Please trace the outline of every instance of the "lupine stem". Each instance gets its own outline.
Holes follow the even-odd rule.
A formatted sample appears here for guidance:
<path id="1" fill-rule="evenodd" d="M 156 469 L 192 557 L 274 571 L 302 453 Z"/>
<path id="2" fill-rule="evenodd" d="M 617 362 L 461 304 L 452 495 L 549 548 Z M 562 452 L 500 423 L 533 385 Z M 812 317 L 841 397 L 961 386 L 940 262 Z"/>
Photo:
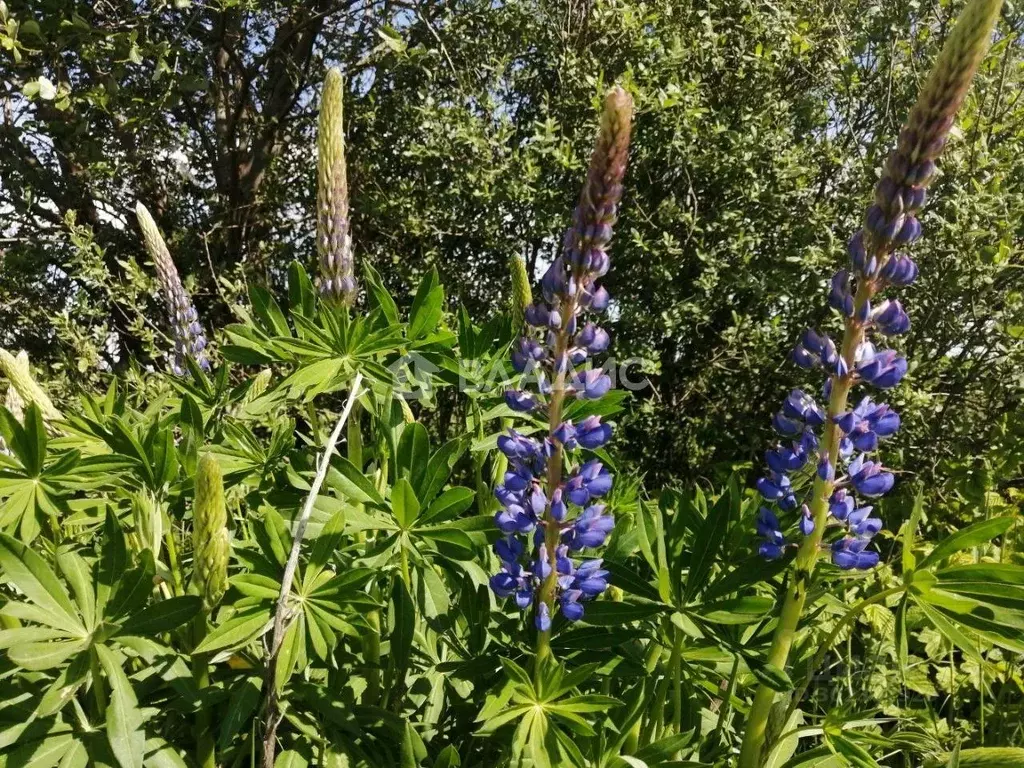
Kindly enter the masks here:
<path id="1" fill-rule="evenodd" d="M 677 734 L 681 733 L 682 723 L 682 660 L 683 632 L 673 624 L 674 639 L 672 664 L 673 682 L 673 732 Z"/>
<path id="2" fill-rule="evenodd" d="M 551 571 L 540 589 L 538 606 L 542 603 L 547 606 L 549 614 L 553 616 L 554 598 L 558 576 L 557 569 L 557 549 L 559 542 L 559 525 L 551 513 L 551 504 L 554 493 L 562 482 L 563 452 L 561 444 L 556 440 L 547 465 L 547 494 L 548 502 L 544 517 L 545 533 L 545 543 Z M 562 421 L 564 402 L 566 391 L 566 370 L 561 370 L 556 375 L 552 388 L 548 411 L 549 431 L 554 432 Z M 572 296 L 562 315 L 562 321 L 553 351 L 553 360 L 562 360 L 569 346 L 569 324 L 575 316 L 577 296 Z M 543 660 L 551 655 L 550 644 L 550 630 L 538 630 L 537 645 L 537 666 L 539 670 Z"/>
<path id="3" fill-rule="evenodd" d="M 215 742 L 211 729 L 212 720 L 210 709 L 203 707 L 196 714 L 196 763 L 199 768 L 215 768 L 216 764 Z M 208 660 L 206 655 L 192 653 L 192 666 L 193 678 L 197 689 L 201 691 L 210 685 Z M 198 646 L 206 636 L 208 629 L 207 614 L 202 612 L 194 619 L 194 646 Z"/>

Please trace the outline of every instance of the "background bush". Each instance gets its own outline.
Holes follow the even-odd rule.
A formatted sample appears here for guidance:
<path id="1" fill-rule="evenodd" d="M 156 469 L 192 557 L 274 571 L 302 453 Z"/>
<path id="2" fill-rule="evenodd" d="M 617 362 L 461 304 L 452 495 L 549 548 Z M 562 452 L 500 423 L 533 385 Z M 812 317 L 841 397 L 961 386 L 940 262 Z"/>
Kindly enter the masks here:
<path id="1" fill-rule="evenodd" d="M 7 113 L 0 135 L 5 248 L 0 290 L 2 342 L 64 372 L 70 389 L 104 363 L 115 367 L 151 354 L 154 329 L 137 315 L 154 316 L 152 284 L 138 274 L 130 210 L 137 196 L 154 211 L 211 325 L 223 320 L 246 282 L 280 287 L 290 258 L 310 263 L 315 108 L 310 89 L 330 62 L 348 74 L 346 105 L 356 248 L 402 296 L 434 264 L 453 299 L 475 313 L 501 305 L 505 259 L 522 252 L 533 267 L 550 260 L 576 192 L 600 84 L 623 79 L 636 91 L 640 112 L 611 288 L 622 300 L 614 330 L 618 356 L 642 356 L 655 387 L 632 406 L 628 457 L 656 479 L 706 477 L 722 464 L 751 458 L 764 442 L 769 408 L 795 375 L 781 360 L 797 330 L 818 319 L 828 271 L 845 248 L 833 233 L 852 231 L 876 169 L 959 5 L 947 2 L 701 3 L 632 0 L 415 3 L 319 1 L 290 7 L 252 0 L 220 3 L 12 2 L 0 71 Z M 1022 130 L 1020 16 L 1012 7 L 966 107 L 926 224 L 921 282 L 908 299 L 918 320 L 906 343 L 916 365 L 897 403 L 907 425 L 899 438 L 906 471 L 948 477 L 948 461 L 978 457 L 990 442 L 994 423 L 1020 408 L 1024 323 L 1020 243 Z"/>

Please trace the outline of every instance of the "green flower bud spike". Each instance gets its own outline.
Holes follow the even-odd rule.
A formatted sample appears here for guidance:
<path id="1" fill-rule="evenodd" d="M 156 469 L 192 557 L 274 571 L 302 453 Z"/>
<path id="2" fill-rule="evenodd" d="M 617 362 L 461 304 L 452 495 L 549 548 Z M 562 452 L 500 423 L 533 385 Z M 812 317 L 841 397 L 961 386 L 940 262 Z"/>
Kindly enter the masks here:
<path id="1" fill-rule="evenodd" d="M 159 501 L 151 490 L 144 489 L 138 493 L 133 494 L 131 498 L 135 529 L 139 545 L 142 550 L 149 549 L 153 554 L 155 560 L 159 561 L 163 533 L 163 511 Z"/>
<path id="2" fill-rule="evenodd" d="M 62 414 L 54 405 L 43 389 L 33 378 L 30 371 L 27 355 L 23 352 L 16 357 L 5 350 L 0 349 L 0 371 L 9 382 L 14 395 L 9 395 L 12 405 L 14 396 L 18 397 L 23 404 L 34 403 L 38 406 L 43 417 L 47 421 L 58 420 L 62 418 Z"/>
<path id="3" fill-rule="evenodd" d="M 527 270 L 525 259 L 521 256 L 515 255 L 510 258 L 509 265 L 512 281 L 513 293 L 511 299 L 512 328 L 518 332 L 524 325 L 526 308 L 533 302 L 530 277 Z"/>
<path id="4" fill-rule="evenodd" d="M 328 70 L 323 87 L 318 128 L 317 248 L 320 262 L 320 289 L 322 294 L 336 298 L 346 306 L 351 306 L 355 300 L 356 286 L 350 226 L 346 160 L 343 126 L 343 77 L 337 69 Z"/>
<path id="5" fill-rule="evenodd" d="M 208 610 L 213 610 L 227 589 L 227 577 L 230 543 L 227 528 L 227 517 L 223 481 L 221 471 L 217 462 L 209 453 L 200 458 L 195 478 L 195 499 L 193 509 L 193 535 L 194 583 Z"/>

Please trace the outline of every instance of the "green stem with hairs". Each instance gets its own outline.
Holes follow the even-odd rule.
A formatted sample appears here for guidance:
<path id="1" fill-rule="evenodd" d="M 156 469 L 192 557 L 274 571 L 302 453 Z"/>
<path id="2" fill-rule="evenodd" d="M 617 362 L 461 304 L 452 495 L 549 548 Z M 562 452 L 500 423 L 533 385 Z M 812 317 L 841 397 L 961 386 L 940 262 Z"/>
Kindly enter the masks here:
<path id="1" fill-rule="evenodd" d="M 781 670 L 785 670 L 795 635 L 802 615 L 813 573 L 820 551 L 829 513 L 829 501 L 834 488 L 834 480 L 826 480 L 816 475 L 812 491 L 811 511 L 815 528 L 802 542 L 795 559 L 793 577 L 780 614 L 779 620 L 767 658 L 769 664 Z M 857 288 L 854 317 L 846 319 L 841 352 L 849 372 L 843 377 L 832 375 L 832 387 L 821 446 L 833 468 L 837 464 L 841 434 L 833 419 L 847 410 L 847 402 L 852 385 L 856 351 L 864 339 L 864 325 L 855 319 L 859 308 L 875 294 L 877 287 L 873 280 L 863 280 Z M 776 692 L 769 686 L 762 684 L 758 687 L 748 717 L 737 768 L 759 768 L 766 735 L 767 724 Z"/>
<path id="2" fill-rule="evenodd" d="M 92 681 L 92 691 L 94 702 L 96 706 L 98 719 L 105 718 L 107 703 L 107 699 L 104 684 L 104 678 L 96 651 L 93 649 L 89 651 L 90 661 L 90 670 Z"/>
<path id="3" fill-rule="evenodd" d="M 673 734 L 681 734 L 682 726 L 682 662 L 683 632 L 673 624 L 674 640 L 671 664 L 673 677 Z"/>
<path id="4" fill-rule="evenodd" d="M 212 722 L 211 713 L 208 708 L 202 707 L 197 711 L 195 723 L 196 735 L 196 765 L 202 768 L 216 768 L 215 740 L 211 728 Z M 205 654 L 198 654 L 192 653 L 192 672 L 196 688 L 201 691 L 210 685 L 209 675 L 208 660 Z M 202 611 L 194 620 L 194 647 L 198 646 L 206 636 L 208 629 L 208 625 L 206 613 Z"/>
<path id="5" fill-rule="evenodd" d="M 557 549 L 560 537 L 559 524 L 551 515 L 551 503 L 554 492 L 561 484 L 563 464 L 563 449 L 561 444 L 555 439 L 553 451 L 547 462 L 547 493 L 548 503 L 544 513 L 545 545 L 550 566 L 550 572 L 541 587 L 538 599 L 538 609 L 541 604 L 546 605 L 552 620 L 554 613 L 554 600 L 557 582 Z M 566 371 L 557 372 L 551 391 L 548 412 L 548 426 L 551 433 L 561 424 L 566 390 Z M 556 361 L 561 360 L 567 351 L 569 342 L 569 323 L 575 316 L 578 297 L 573 295 L 562 310 L 562 323 L 556 338 L 552 358 Z M 550 645 L 550 630 L 538 631 L 536 647 L 536 664 L 535 673 L 539 675 L 543 662 L 552 655 Z"/>

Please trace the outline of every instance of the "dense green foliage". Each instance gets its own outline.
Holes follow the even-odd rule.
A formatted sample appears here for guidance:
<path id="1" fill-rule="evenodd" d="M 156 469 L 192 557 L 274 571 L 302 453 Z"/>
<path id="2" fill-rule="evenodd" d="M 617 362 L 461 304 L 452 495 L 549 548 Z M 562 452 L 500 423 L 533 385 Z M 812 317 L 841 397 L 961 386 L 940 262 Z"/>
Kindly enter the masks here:
<path id="1" fill-rule="evenodd" d="M 881 164 L 961 3 L 944 0 L 692 4 L 678 0 L 546 0 L 385 3 L 372 0 L 108 2 L 0 1 L 0 83 L 6 107 L 0 130 L 0 348 L 27 351 L 30 360 L 0 351 L 0 649 L 0 767 L 255 765 L 276 727 L 277 765 L 666 768 L 733 763 L 756 686 L 774 689 L 765 766 L 1024 765 L 1020 747 L 1024 741 L 1024 539 L 1018 521 L 1024 483 L 1024 180 L 1018 159 L 1024 152 L 1024 16 L 1009 6 L 956 125 L 915 252 L 922 276 L 905 295 L 915 326 L 899 343 L 913 367 L 891 398 L 904 420 L 886 460 L 900 470 L 897 492 L 882 504 L 881 567 L 857 575 L 820 565 L 786 670 L 765 662 L 791 570 L 757 557 L 757 494 L 743 490 L 760 460 L 780 394 L 811 381 L 785 360 L 799 331 L 826 318 L 825 294 Z M 555 622 L 550 663 L 534 659 L 534 623 L 487 590 L 495 568 L 492 488 L 506 469 L 495 439 L 514 422 L 493 371 L 507 365 L 525 288 L 509 274 L 509 258 L 521 254 L 535 279 L 556 254 L 586 167 L 597 105 L 610 82 L 623 83 L 637 103 L 631 158 L 608 278 L 615 357 L 637 357 L 652 387 L 573 406 L 572 419 L 598 412 L 616 423 L 618 439 L 596 454 L 617 472 L 609 506 L 619 523 L 603 555 L 614 589 L 589 605 L 582 623 Z M 318 91 L 327 64 L 344 72 L 345 152 L 360 298 L 351 310 L 315 294 Z M 212 370 L 170 375 L 171 325 L 132 213 L 139 199 L 154 213 L 211 342 Z M 323 450 L 336 424 L 342 429 L 338 454 Z"/>

